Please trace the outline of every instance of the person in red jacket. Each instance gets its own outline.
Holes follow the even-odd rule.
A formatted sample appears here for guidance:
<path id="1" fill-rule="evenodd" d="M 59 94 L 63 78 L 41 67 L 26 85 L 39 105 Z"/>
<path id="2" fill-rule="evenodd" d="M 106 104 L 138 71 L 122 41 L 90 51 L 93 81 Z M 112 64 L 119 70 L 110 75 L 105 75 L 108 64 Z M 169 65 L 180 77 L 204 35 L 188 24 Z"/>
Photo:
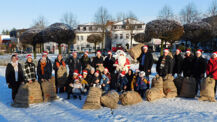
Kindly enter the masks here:
<path id="1" fill-rule="evenodd" d="M 207 76 L 211 77 L 216 80 L 215 84 L 215 88 L 214 89 L 216 93 L 216 89 L 217 75 L 217 51 L 213 53 L 212 56 L 208 62 L 206 72 Z"/>

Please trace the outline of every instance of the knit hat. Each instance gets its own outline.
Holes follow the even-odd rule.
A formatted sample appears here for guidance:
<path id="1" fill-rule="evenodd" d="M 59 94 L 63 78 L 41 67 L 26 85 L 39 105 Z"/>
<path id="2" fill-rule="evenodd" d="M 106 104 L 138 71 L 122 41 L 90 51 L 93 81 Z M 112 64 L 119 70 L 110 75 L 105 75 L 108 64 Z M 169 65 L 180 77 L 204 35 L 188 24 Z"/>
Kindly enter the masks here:
<path id="1" fill-rule="evenodd" d="M 101 54 L 101 51 L 97 51 L 97 54 Z"/>
<path id="2" fill-rule="evenodd" d="M 168 49 L 164 49 L 163 53 L 164 52 L 169 52 L 169 50 Z"/>
<path id="3" fill-rule="evenodd" d="M 28 58 L 32 58 L 32 56 L 33 55 L 29 54 L 25 57 L 28 59 Z"/>
<path id="4" fill-rule="evenodd" d="M 42 55 L 44 56 L 45 54 L 47 57 L 48 53 L 47 50 L 46 52 L 45 50 Z"/>
<path id="5" fill-rule="evenodd" d="M 108 68 L 103 69 L 108 72 L 109 72 Z"/>
<path id="6" fill-rule="evenodd" d="M 148 46 L 146 44 L 145 46 L 144 44 L 143 49 L 147 48 L 148 50 Z"/>
<path id="7" fill-rule="evenodd" d="M 189 48 L 188 50 L 187 48 L 186 53 L 190 53 L 191 52 Z"/>
<path id="8" fill-rule="evenodd" d="M 180 49 L 176 49 L 177 51 L 182 52 Z"/>
<path id="9" fill-rule="evenodd" d="M 215 55 L 217 58 L 217 51 L 215 52 L 213 52 L 212 55 Z"/>
<path id="10" fill-rule="evenodd" d="M 79 79 L 77 78 L 75 78 L 74 81 L 79 81 Z"/>
<path id="11" fill-rule="evenodd" d="M 124 71 L 122 71 L 120 75 L 123 76 L 125 76 L 126 72 Z"/>
<path id="12" fill-rule="evenodd" d="M 112 51 L 110 50 L 109 49 L 108 54 L 112 55 Z"/>
<path id="13" fill-rule="evenodd" d="M 80 74 L 77 76 L 80 78 L 82 78 L 82 75 Z"/>
<path id="14" fill-rule="evenodd" d="M 87 70 L 83 70 L 83 74 L 88 74 L 88 71 Z"/>
<path id="15" fill-rule="evenodd" d="M 202 53 L 202 51 L 203 50 L 199 49 L 195 52 L 198 53 Z"/>
<path id="16" fill-rule="evenodd" d="M 75 72 L 72 74 L 77 75 L 79 74 L 77 69 L 73 71 Z"/>
<path id="17" fill-rule="evenodd" d="M 95 74 L 99 74 L 99 73 L 98 69 L 95 73 Z"/>

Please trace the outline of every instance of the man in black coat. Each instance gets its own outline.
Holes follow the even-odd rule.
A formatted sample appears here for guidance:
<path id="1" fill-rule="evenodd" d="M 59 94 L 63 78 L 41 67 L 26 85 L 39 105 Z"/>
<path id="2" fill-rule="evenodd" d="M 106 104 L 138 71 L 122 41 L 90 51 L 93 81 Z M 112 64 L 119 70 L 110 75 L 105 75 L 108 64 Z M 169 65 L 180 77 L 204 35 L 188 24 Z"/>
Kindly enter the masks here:
<path id="1" fill-rule="evenodd" d="M 83 70 L 87 67 L 88 63 L 90 65 L 91 64 L 91 60 L 88 56 L 88 52 L 86 51 L 85 51 L 83 56 L 81 57 L 80 61 L 82 66 L 82 70 Z"/>
<path id="2" fill-rule="evenodd" d="M 204 75 L 206 71 L 206 65 L 207 65 L 206 61 L 202 56 L 202 49 L 201 51 L 200 49 L 196 51 L 196 55 L 193 60 L 192 67 L 192 74 L 194 78 L 195 78 L 197 82 L 196 91 L 197 93 L 199 86 L 200 88 L 200 82 L 203 77 L 204 79 Z"/>
<path id="3" fill-rule="evenodd" d="M 115 63 L 115 59 L 112 55 L 112 52 L 110 51 L 108 51 L 108 55 L 105 59 L 103 65 L 104 63 L 104 67 L 108 68 L 108 69 L 110 73 L 114 73 L 115 69 L 116 68 L 112 65 Z"/>
<path id="4" fill-rule="evenodd" d="M 174 63 L 173 72 L 173 76 L 177 73 L 178 76 L 181 76 L 182 70 L 183 61 L 183 57 L 181 55 L 181 51 L 182 50 L 178 49 L 177 48 L 176 53 L 174 56 Z"/>
<path id="5" fill-rule="evenodd" d="M 73 52 L 72 54 L 73 56 L 68 58 L 66 61 L 67 66 L 68 64 L 69 70 L 69 78 L 71 78 L 74 72 L 74 70 L 78 70 L 78 73 L 81 73 L 82 67 L 80 61 L 77 57 L 77 52 Z"/>
<path id="6" fill-rule="evenodd" d="M 146 78 L 149 82 L 149 75 L 151 74 L 151 70 L 153 63 L 153 58 L 152 54 L 148 51 L 148 46 L 146 45 L 144 46 L 143 46 L 141 50 L 142 50 L 142 51 L 141 55 L 136 59 L 139 61 L 139 69 L 140 71 L 144 71 L 146 76 Z"/>
<path id="7" fill-rule="evenodd" d="M 184 77 L 190 77 L 192 74 L 193 58 L 193 54 L 192 56 L 190 49 L 187 49 L 186 52 L 185 57 L 183 61 L 183 64 L 182 69 Z"/>
<path id="8" fill-rule="evenodd" d="M 7 65 L 5 74 L 6 82 L 8 85 L 8 87 L 12 89 L 12 99 L 14 100 L 16 95 L 18 91 L 18 89 L 22 82 L 23 84 L 24 82 L 24 76 L 21 64 L 17 62 L 19 61 L 16 59 L 18 59 L 16 55 L 12 55 L 11 59 L 11 63 L 7 63 L 9 64 Z"/>
<path id="9" fill-rule="evenodd" d="M 46 80 L 47 80 L 51 79 L 52 75 L 52 65 L 50 60 L 44 55 L 43 56 L 38 62 L 37 71 L 38 78 L 38 82 L 41 83 L 45 81 Z"/>
<path id="10" fill-rule="evenodd" d="M 172 74 L 173 64 L 173 58 L 172 60 L 171 56 L 167 55 L 169 54 L 169 50 L 168 49 L 164 49 L 164 53 L 163 56 L 160 57 L 157 63 L 157 65 L 156 70 L 159 75 L 163 77 L 164 77 L 168 74 Z"/>
<path id="11" fill-rule="evenodd" d="M 97 66 L 102 65 L 103 65 L 103 56 L 102 58 L 101 53 L 102 52 L 98 51 L 97 50 L 96 57 L 93 58 L 92 65 L 96 70 Z"/>

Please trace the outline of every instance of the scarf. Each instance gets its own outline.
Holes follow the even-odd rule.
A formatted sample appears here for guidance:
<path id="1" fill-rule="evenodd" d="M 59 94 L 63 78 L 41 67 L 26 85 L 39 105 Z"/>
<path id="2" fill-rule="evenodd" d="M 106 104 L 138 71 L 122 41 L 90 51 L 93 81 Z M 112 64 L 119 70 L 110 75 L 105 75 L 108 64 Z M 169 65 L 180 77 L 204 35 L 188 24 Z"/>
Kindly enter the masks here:
<path id="1" fill-rule="evenodd" d="M 44 63 L 41 62 L 40 65 L 41 63 L 41 71 L 43 76 L 45 72 L 44 71 L 44 67 L 46 66 L 46 62 Z"/>
<path id="2" fill-rule="evenodd" d="M 61 67 L 59 66 L 62 65 L 65 67 L 66 66 L 64 61 L 59 62 L 58 60 L 56 63 L 57 68 Z M 61 63 L 62 63 L 63 64 L 61 64 Z"/>

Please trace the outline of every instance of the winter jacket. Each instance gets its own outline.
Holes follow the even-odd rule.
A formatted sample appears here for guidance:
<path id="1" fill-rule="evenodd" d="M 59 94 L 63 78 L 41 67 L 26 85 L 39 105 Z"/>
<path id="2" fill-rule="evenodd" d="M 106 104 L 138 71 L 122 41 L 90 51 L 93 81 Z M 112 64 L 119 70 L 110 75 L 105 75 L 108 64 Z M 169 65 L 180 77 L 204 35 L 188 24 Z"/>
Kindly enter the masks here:
<path id="1" fill-rule="evenodd" d="M 52 73 L 52 66 L 51 61 L 47 58 L 46 62 L 46 66 L 44 68 L 44 74 L 42 74 L 41 65 L 41 60 L 38 61 L 37 72 L 38 77 L 38 81 L 41 82 L 41 79 L 46 79 L 47 80 L 51 79 Z"/>
<path id="2" fill-rule="evenodd" d="M 34 63 L 32 63 L 26 62 L 24 66 L 24 70 L 23 68 L 24 74 L 25 82 L 28 82 L 30 80 L 35 81 L 36 79 L 36 68 L 35 70 L 36 67 Z"/>
<path id="3" fill-rule="evenodd" d="M 146 90 L 148 88 L 148 84 L 149 84 L 147 80 L 144 78 L 143 81 L 141 77 L 137 77 L 136 82 L 135 86 L 136 84 L 135 89 L 137 91 L 142 90 Z"/>
<path id="4" fill-rule="evenodd" d="M 94 57 L 92 62 L 92 66 L 95 68 L 97 68 L 97 64 L 103 64 L 103 57 L 97 58 L 99 57 Z"/>
<path id="5" fill-rule="evenodd" d="M 128 78 L 127 90 L 130 91 L 131 89 L 131 85 L 133 78 L 133 76 L 135 75 L 131 74 L 132 75 L 126 74 L 127 80 Z"/>
<path id="6" fill-rule="evenodd" d="M 94 79 L 94 75 L 93 75 L 89 73 L 85 79 L 88 83 L 90 86 L 92 84 Z"/>
<path id="7" fill-rule="evenodd" d="M 178 73 L 176 74 L 181 74 L 182 70 L 183 63 L 183 59 L 181 55 L 181 54 L 177 55 L 174 55 L 174 63 L 173 70 L 173 74 Z"/>
<path id="8" fill-rule="evenodd" d="M 7 65 L 5 74 L 6 82 L 9 83 L 9 87 L 11 88 L 19 86 L 21 83 L 22 82 L 24 82 L 24 76 L 21 64 L 19 62 L 18 65 L 18 81 L 16 81 L 15 71 L 14 68 L 11 63 L 7 63 L 9 64 Z"/>
<path id="9" fill-rule="evenodd" d="M 193 60 L 193 62 L 192 67 L 193 65 L 192 69 L 192 73 L 195 78 L 200 78 L 204 77 L 204 73 L 206 72 L 206 64 L 207 66 L 206 61 L 201 55 L 198 59 L 196 56 L 195 56 Z"/>
<path id="10" fill-rule="evenodd" d="M 110 81 L 108 77 L 106 75 L 102 75 L 102 79 L 101 79 L 100 83 L 102 86 L 103 90 L 105 91 L 109 91 L 110 89 L 110 83 L 107 83 Z M 102 85 L 103 83 L 105 86 Z"/>
<path id="11" fill-rule="evenodd" d="M 207 76 L 210 76 L 216 80 L 217 80 L 217 58 L 214 59 L 210 58 L 210 60 L 208 62 L 206 72 Z"/>
<path id="12" fill-rule="evenodd" d="M 188 57 L 186 56 L 183 61 L 183 69 L 182 67 L 184 77 L 190 77 L 192 74 L 193 60 L 193 56 L 191 55 Z"/>
<path id="13" fill-rule="evenodd" d="M 82 68 L 83 69 L 85 69 L 89 63 L 90 64 L 91 64 L 91 60 L 88 56 L 86 57 L 83 55 L 80 60 Z"/>
<path id="14" fill-rule="evenodd" d="M 109 72 L 112 73 L 115 71 L 115 67 L 113 65 L 115 62 L 115 58 L 113 57 L 109 58 L 111 57 L 107 56 L 104 61 L 103 64 L 105 68 L 108 68 Z"/>
<path id="15" fill-rule="evenodd" d="M 173 64 L 173 60 L 168 54 L 166 57 L 162 56 L 160 57 L 157 63 L 157 65 L 156 69 L 157 73 L 161 76 L 166 76 L 168 74 L 172 74 Z M 165 62 L 163 62 L 163 59 L 165 59 Z"/>
<path id="16" fill-rule="evenodd" d="M 134 74 L 131 84 L 131 90 L 135 90 L 136 83 L 137 79 L 138 76 L 135 76 Z"/>
<path id="17" fill-rule="evenodd" d="M 75 94 L 81 94 L 82 90 L 83 92 L 83 87 L 81 83 L 74 83 L 71 85 L 69 86 L 72 87 L 72 93 Z"/>
<path id="18" fill-rule="evenodd" d="M 68 64 L 69 70 L 69 76 L 71 77 L 73 74 L 74 70 L 76 70 L 77 69 L 80 74 L 82 68 L 81 65 L 80 60 L 76 59 L 75 59 L 72 57 L 71 57 L 66 60 L 66 64 Z"/>
<path id="19" fill-rule="evenodd" d="M 119 77 L 118 81 L 119 85 L 118 85 L 121 90 L 123 90 L 125 85 L 126 87 L 128 83 L 127 77 L 125 76 L 123 77 Z"/>
<path id="20" fill-rule="evenodd" d="M 153 57 L 151 53 L 150 52 L 144 53 L 143 50 L 141 54 L 137 59 L 139 62 L 139 70 L 142 71 L 143 71 L 147 74 L 145 75 L 149 75 L 152 73 L 147 71 L 150 70 L 151 70 L 152 66 L 154 61 L 153 62 Z M 144 65 L 142 65 L 142 58 L 144 54 L 145 56 L 144 61 Z"/>

